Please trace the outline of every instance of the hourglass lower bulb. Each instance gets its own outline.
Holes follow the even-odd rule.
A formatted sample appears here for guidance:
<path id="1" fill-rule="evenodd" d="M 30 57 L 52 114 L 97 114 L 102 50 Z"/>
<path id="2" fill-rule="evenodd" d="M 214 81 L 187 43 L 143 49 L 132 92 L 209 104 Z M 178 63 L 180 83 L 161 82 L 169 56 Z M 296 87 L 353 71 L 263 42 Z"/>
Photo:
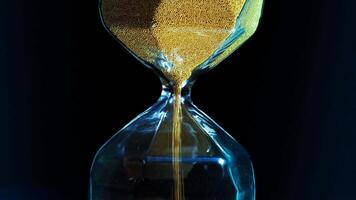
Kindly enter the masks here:
<path id="1" fill-rule="evenodd" d="M 225 131 L 192 103 L 190 96 L 190 90 L 197 76 L 215 66 L 236 49 L 253 34 L 257 27 L 261 13 L 263 0 L 100 0 L 100 11 L 103 23 L 109 33 L 134 56 L 145 65 L 153 70 L 162 81 L 163 90 L 158 102 L 133 120 L 110 139 L 100 148 L 95 157 L 91 169 L 89 199 L 94 200 L 138 199 L 157 200 L 169 199 L 178 200 L 211 199 L 237 200 L 255 200 L 254 174 L 252 164 L 246 151 Z"/>

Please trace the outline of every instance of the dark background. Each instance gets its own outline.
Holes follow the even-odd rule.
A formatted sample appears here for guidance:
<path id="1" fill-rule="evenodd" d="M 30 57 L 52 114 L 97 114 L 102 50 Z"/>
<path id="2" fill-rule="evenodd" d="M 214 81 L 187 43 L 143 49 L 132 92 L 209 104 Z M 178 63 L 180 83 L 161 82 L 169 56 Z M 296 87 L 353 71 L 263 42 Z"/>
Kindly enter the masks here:
<path id="1" fill-rule="evenodd" d="M 297 1 L 267 0 L 262 20 L 257 32 L 244 46 L 213 70 L 200 77 L 193 89 L 193 97 L 195 104 L 208 114 L 237 139 L 250 152 L 255 168 L 258 200 L 336 200 L 356 200 L 355 186 L 356 182 L 356 24 L 355 0 L 303 0 Z M 0 9 L 0 200 L 87 199 L 88 180 L 91 161 L 96 151 L 108 138 L 137 115 L 155 102 L 160 94 L 160 82 L 151 71 L 141 65 L 111 38 L 104 30 L 99 20 L 96 0 L 51 1 L 45 0 L 34 0 L 22 2 L 18 0 L 6 1 L 2 0 Z"/>

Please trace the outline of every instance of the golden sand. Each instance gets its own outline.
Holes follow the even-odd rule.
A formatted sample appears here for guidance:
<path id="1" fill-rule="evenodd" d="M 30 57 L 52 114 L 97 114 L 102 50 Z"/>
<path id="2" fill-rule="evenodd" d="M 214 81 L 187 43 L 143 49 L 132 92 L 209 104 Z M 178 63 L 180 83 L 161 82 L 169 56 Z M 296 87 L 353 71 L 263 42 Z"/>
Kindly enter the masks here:
<path id="1" fill-rule="evenodd" d="M 181 111 L 182 113 L 181 106 L 180 95 L 181 94 L 176 92 L 175 99 L 173 107 L 173 117 L 172 138 L 172 158 L 173 178 L 174 182 L 173 189 L 173 199 L 176 200 L 183 200 L 185 199 L 184 194 L 184 178 L 182 170 L 181 162 L 180 161 L 182 152 L 181 151 L 182 140 L 181 139 L 181 118 L 182 116 Z"/>
<path id="2" fill-rule="evenodd" d="M 177 85 L 181 85 L 185 80 L 189 78 L 193 70 L 200 64 L 207 60 L 210 56 L 232 32 L 235 26 L 236 20 L 246 0 L 141 0 L 103 0 L 102 11 L 104 22 L 112 33 L 127 47 L 135 54 L 147 62 L 154 63 L 159 54 L 163 53 L 168 61 L 174 66 L 170 69 L 162 69 L 163 73 Z"/>

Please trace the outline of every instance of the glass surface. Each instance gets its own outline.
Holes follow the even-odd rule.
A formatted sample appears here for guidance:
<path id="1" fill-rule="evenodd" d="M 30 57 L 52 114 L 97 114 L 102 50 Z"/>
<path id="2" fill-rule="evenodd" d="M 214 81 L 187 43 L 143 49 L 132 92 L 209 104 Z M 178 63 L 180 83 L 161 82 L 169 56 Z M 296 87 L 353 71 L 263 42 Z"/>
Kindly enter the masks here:
<path id="1" fill-rule="evenodd" d="M 165 87 L 158 102 L 131 122 L 108 141 L 98 152 L 92 167 L 91 182 L 91 199 L 170 199 L 173 193 L 172 162 L 172 146 L 170 142 L 172 135 L 172 115 L 174 96 L 167 86 Z M 181 98 L 182 110 L 182 155 L 180 159 L 184 177 L 184 193 L 186 199 L 239 199 L 246 200 L 254 199 L 254 178 L 252 165 L 248 155 L 241 145 L 237 142 L 211 119 L 193 105 L 188 92 Z M 189 90 L 188 86 L 185 90 Z"/>
<path id="2" fill-rule="evenodd" d="M 102 0 L 99 5 L 104 25 L 111 34 L 137 59 L 157 73 L 163 84 L 163 90 L 158 102 L 133 120 L 117 133 L 98 150 L 92 165 L 90 177 L 90 200 L 114 200 L 118 199 L 139 200 L 164 200 L 168 199 L 181 200 L 207 199 L 242 200 L 255 200 L 255 184 L 252 164 L 247 153 L 242 146 L 224 130 L 192 103 L 190 96 L 191 87 L 199 74 L 215 66 L 235 50 L 254 33 L 257 27 L 262 7 L 262 0 L 221 0 L 217 1 L 209 0 Z M 187 7 L 192 7 L 188 13 L 175 16 L 169 12 L 176 7 L 183 9 Z M 235 14 L 233 20 L 227 21 L 222 24 L 214 25 L 215 21 L 220 23 L 231 9 Z M 198 20 L 188 21 L 203 9 L 211 8 L 212 15 L 199 14 Z M 208 39 L 208 43 L 188 45 L 181 42 L 201 41 Z M 138 12 L 145 7 L 149 6 L 148 11 Z M 222 12 L 220 18 L 214 12 L 218 13 Z M 146 30 L 154 32 L 163 31 L 159 33 L 151 33 Z M 106 15 L 112 12 L 116 15 Z M 151 21 L 146 21 L 148 15 Z M 229 9 L 222 9 L 226 5 Z M 152 36 L 155 42 L 150 41 Z M 175 53 L 171 54 L 172 48 Z"/>

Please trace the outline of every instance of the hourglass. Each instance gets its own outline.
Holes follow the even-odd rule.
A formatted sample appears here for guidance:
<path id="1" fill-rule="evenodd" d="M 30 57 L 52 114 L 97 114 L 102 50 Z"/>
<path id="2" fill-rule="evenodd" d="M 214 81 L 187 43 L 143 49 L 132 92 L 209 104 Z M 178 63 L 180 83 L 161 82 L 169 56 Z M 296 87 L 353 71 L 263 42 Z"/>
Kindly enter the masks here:
<path id="1" fill-rule="evenodd" d="M 90 174 L 90 200 L 140 199 L 147 200 L 162 200 L 166 199 L 183 200 L 207 199 L 228 200 L 255 200 L 255 185 L 253 167 L 248 155 L 242 146 L 238 143 L 221 127 L 194 105 L 190 97 L 190 90 L 198 75 L 214 67 L 246 41 L 256 30 L 261 14 L 263 0 L 101 0 L 99 5 L 102 22 L 110 34 L 143 64 L 153 70 L 161 79 L 163 87 L 162 93 L 157 103 L 138 116 L 106 142 L 95 155 Z"/>

